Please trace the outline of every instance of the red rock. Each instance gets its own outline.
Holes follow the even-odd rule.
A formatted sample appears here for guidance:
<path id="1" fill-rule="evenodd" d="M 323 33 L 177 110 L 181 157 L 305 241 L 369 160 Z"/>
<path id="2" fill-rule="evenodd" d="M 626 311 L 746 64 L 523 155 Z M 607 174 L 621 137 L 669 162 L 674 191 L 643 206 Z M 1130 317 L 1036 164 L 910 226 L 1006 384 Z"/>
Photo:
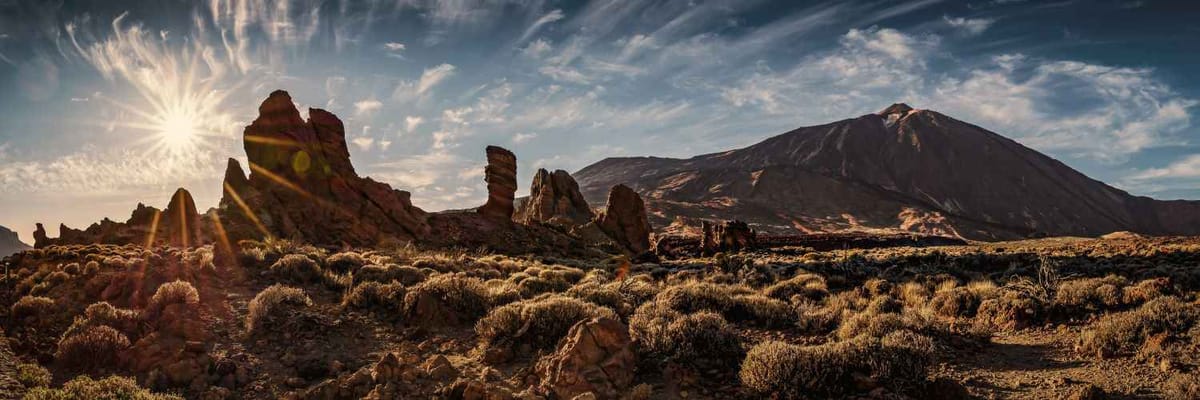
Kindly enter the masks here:
<path id="1" fill-rule="evenodd" d="M 496 146 L 487 146 L 486 151 L 488 164 L 485 169 L 485 178 L 488 190 L 488 201 L 477 210 L 480 214 L 502 220 L 511 220 L 514 212 L 514 204 L 515 192 L 517 188 L 516 175 L 517 168 L 515 155 L 509 150 Z"/>
<path id="2" fill-rule="evenodd" d="M 579 190 L 579 186 L 569 173 L 563 170 L 557 170 L 552 173 L 540 168 L 534 176 L 531 186 L 530 195 L 521 208 L 519 221 L 525 224 L 544 223 L 569 229 L 576 226 L 588 223 L 594 216 L 591 208 Z"/>
<path id="3" fill-rule="evenodd" d="M 753 249 L 756 245 L 756 233 L 745 222 L 737 221 L 725 221 L 718 223 L 707 221 L 702 221 L 701 251 L 705 254 L 713 254 L 719 252 L 735 252 L 743 250 Z"/>
<path id="4" fill-rule="evenodd" d="M 540 359 L 535 368 L 541 376 L 540 388 L 554 394 L 555 398 L 570 399 L 586 393 L 593 393 L 597 398 L 616 399 L 633 383 L 637 359 L 632 347 L 632 341 L 626 326 L 618 320 L 607 318 L 594 318 L 590 320 L 577 322 L 562 341 L 555 352 Z"/>
<path id="5" fill-rule="evenodd" d="M 605 233 L 629 252 L 634 255 L 646 254 L 650 249 L 650 243 L 649 236 L 651 231 L 644 203 L 640 195 L 627 186 L 623 185 L 616 185 L 610 190 L 606 207 L 595 219 L 596 225 Z"/>

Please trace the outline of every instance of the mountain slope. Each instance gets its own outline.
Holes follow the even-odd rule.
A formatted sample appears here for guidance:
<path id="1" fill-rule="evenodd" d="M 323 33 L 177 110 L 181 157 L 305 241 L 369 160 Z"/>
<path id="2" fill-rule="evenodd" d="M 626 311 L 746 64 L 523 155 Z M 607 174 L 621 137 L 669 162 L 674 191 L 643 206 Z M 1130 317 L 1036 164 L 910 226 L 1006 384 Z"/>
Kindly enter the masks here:
<path id="1" fill-rule="evenodd" d="M 5 227 L 0 226 L 0 257 L 4 257 L 24 250 L 31 249 L 32 247 L 20 241 L 17 233 Z"/>
<path id="2" fill-rule="evenodd" d="M 661 227 L 679 217 L 743 219 L 763 230 L 779 232 L 883 229 L 954 235 L 975 239 L 999 239 L 1047 235 L 1093 236 L 1123 230 L 1152 234 L 1200 234 L 1200 202 L 1182 201 L 1165 202 L 1132 195 L 1092 179 L 1058 161 L 985 129 L 927 110 L 916 110 L 898 103 L 878 113 L 818 126 L 799 128 L 745 148 L 684 159 L 652 158 L 611 158 L 586 167 L 575 174 L 587 199 L 599 198 L 612 184 L 625 183 L 646 196 L 655 225 Z"/>

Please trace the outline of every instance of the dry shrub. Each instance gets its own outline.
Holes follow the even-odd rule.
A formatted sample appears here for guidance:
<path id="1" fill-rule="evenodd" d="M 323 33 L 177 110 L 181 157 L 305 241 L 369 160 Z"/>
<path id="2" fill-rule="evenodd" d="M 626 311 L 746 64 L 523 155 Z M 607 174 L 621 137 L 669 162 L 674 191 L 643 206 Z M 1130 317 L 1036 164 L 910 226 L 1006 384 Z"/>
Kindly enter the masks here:
<path id="1" fill-rule="evenodd" d="M 868 280 L 864 283 L 863 287 L 871 297 L 875 297 L 885 295 L 890 295 L 890 294 L 894 286 L 889 281 L 878 278 L 873 278 Z"/>
<path id="2" fill-rule="evenodd" d="M 290 287 L 279 284 L 275 284 L 258 293 L 248 306 L 248 312 L 245 323 L 248 333 L 253 334 L 268 328 L 272 319 L 283 316 L 290 310 L 311 306 L 313 302 L 302 289 Z"/>
<path id="3" fill-rule="evenodd" d="M 975 314 L 981 301 L 979 297 L 966 287 L 955 287 L 950 289 L 940 290 L 934 294 L 927 306 L 936 314 L 943 317 L 953 318 L 960 317 L 970 317 Z"/>
<path id="4" fill-rule="evenodd" d="M 1068 314 L 1074 311 L 1097 311 L 1110 309 L 1121 305 L 1123 299 L 1122 288 L 1128 284 L 1125 278 L 1113 274 L 1102 278 L 1084 278 L 1065 281 L 1060 284 L 1055 292 L 1053 303 L 1055 307 Z"/>
<path id="5" fill-rule="evenodd" d="M 84 275 L 94 275 L 100 271 L 100 263 L 94 260 L 92 261 L 88 261 L 84 266 L 82 271 Z"/>
<path id="6" fill-rule="evenodd" d="M 800 273 L 795 276 L 786 280 L 780 281 L 766 288 L 762 293 L 766 296 L 785 301 L 791 300 L 795 296 L 800 296 L 809 300 L 819 301 L 829 294 L 827 283 L 825 279 L 819 275 L 808 273 Z"/>
<path id="7" fill-rule="evenodd" d="M 70 275 L 80 275 L 81 267 L 79 263 L 70 263 L 62 267 L 62 271 Z"/>
<path id="8" fill-rule="evenodd" d="M 136 336 L 142 318 L 137 310 L 117 308 L 106 302 L 99 302 L 88 306 L 82 316 L 77 316 L 70 327 L 63 333 L 63 337 L 71 336 L 97 326 L 109 326 L 128 336 Z"/>
<path id="9" fill-rule="evenodd" d="M 400 266 L 393 264 L 385 265 L 367 265 L 363 266 L 356 271 L 353 276 L 353 284 L 357 285 L 364 282 L 375 282 L 384 283 L 397 282 L 405 286 L 412 286 L 424 281 L 427 277 L 421 270 L 410 266 Z"/>
<path id="10" fill-rule="evenodd" d="M 733 322 L 743 322 L 758 326 L 769 328 L 781 328 L 795 324 L 797 318 L 796 311 L 789 303 L 762 295 L 756 294 L 749 295 L 738 295 L 732 299 L 732 307 L 724 314 Z"/>
<path id="11" fill-rule="evenodd" d="M 778 341 L 763 342 L 751 349 L 742 364 L 740 375 L 743 386 L 758 394 L 777 398 L 792 399 L 836 397 L 869 388 L 858 385 L 857 375 L 867 376 L 889 388 L 902 390 L 923 381 L 932 362 L 933 344 L 929 338 L 906 331 L 889 333 L 881 339 L 863 336 L 848 340 L 815 346 L 800 346 Z"/>
<path id="12" fill-rule="evenodd" d="M 886 313 L 900 313 L 903 309 L 903 304 L 887 294 L 882 294 L 872 298 L 865 309 L 866 312 L 875 314 Z"/>
<path id="13" fill-rule="evenodd" d="M 49 385 L 52 380 L 52 375 L 47 369 L 38 364 L 32 363 L 22 363 L 17 366 L 17 374 L 16 378 L 19 383 L 26 388 L 44 387 Z"/>
<path id="14" fill-rule="evenodd" d="M 100 380 L 95 380 L 88 376 L 81 375 L 66 383 L 61 389 L 37 388 L 26 393 L 25 400 L 107 399 L 154 400 L 183 400 L 183 397 L 173 395 L 153 393 L 139 386 L 133 378 L 123 377 L 114 375 Z"/>
<path id="15" fill-rule="evenodd" d="M 448 308 L 464 321 L 474 322 L 487 313 L 492 305 L 491 291 L 479 278 L 460 276 L 452 274 L 439 274 L 409 289 L 405 297 L 405 315 L 410 318 L 416 314 L 418 300 L 426 298 L 438 301 L 441 306 Z"/>
<path id="16" fill-rule="evenodd" d="M 1081 333 L 1077 350 L 1085 354 L 1093 354 L 1104 357 L 1135 352 L 1142 347 L 1146 340 L 1155 335 L 1165 334 L 1169 337 L 1184 337 L 1200 318 L 1200 308 L 1195 304 L 1186 303 L 1173 296 L 1156 298 L 1135 310 L 1106 316 L 1090 328 Z"/>
<path id="17" fill-rule="evenodd" d="M 691 282 L 675 286 L 669 287 L 658 294 L 654 301 L 674 310 L 687 314 L 699 311 L 710 311 L 723 314 L 733 307 L 733 298 L 737 295 L 750 294 L 754 292 L 742 286 L 725 285 L 701 282 Z"/>
<path id="18" fill-rule="evenodd" d="M 905 282 L 899 286 L 898 293 L 900 299 L 906 307 L 913 308 L 923 308 L 928 302 L 933 293 L 928 287 L 918 282 Z"/>
<path id="19" fill-rule="evenodd" d="M 611 309 L 578 299 L 559 295 L 549 295 L 533 299 L 525 300 L 495 308 L 475 324 L 475 331 L 480 341 L 481 348 L 486 349 L 497 347 L 511 348 L 526 344 L 530 345 L 532 350 L 544 350 L 553 348 L 576 322 L 598 317 L 618 318 Z"/>
<path id="20" fill-rule="evenodd" d="M 1173 294 L 1171 283 L 1169 278 L 1152 278 L 1140 281 L 1123 289 L 1122 302 L 1127 305 L 1140 305 L 1156 298 Z"/>
<path id="21" fill-rule="evenodd" d="M 178 304 L 193 307 L 199 305 L 199 293 L 191 283 L 181 280 L 177 280 L 159 286 L 155 293 L 151 298 L 145 309 L 146 316 L 153 320 L 167 307 L 171 305 Z"/>
<path id="22" fill-rule="evenodd" d="M 41 319 L 55 312 L 56 308 L 55 301 L 47 297 L 35 296 L 23 296 L 10 307 L 10 317 L 17 321 L 21 321 L 27 318 L 32 317 Z"/>
<path id="23" fill-rule="evenodd" d="M 120 354 L 130 346 L 130 341 L 126 335 L 109 326 L 100 325 L 87 328 L 73 335 L 63 337 L 59 342 L 55 358 L 64 365 L 76 368 L 89 369 L 101 367 L 109 367 L 117 365 L 120 359 Z"/>
<path id="24" fill-rule="evenodd" d="M 1164 392 L 1166 400 L 1192 400 L 1200 398 L 1200 375 L 1194 372 L 1189 374 L 1178 374 L 1167 381 Z"/>
<path id="25" fill-rule="evenodd" d="M 287 280 L 298 283 L 314 283 L 323 279 L 323 272 L 318 264 L 311 258 L 307 256 L 299 254 L 289 254 L 284 256 L 270 266 L 268 269 L 278 277 Z"/>
<path id="26" fill-rule="evenodd" d="M 571 284 L 567 282 L 558 280 L 551 280 L 543 278 L 539 276 L 526 276 L 517 283 L 517 288 L 523 298 L 532 298 L 545 293 L 556 293 L 564 291 L 570 288 Z"/>
<path id="27" fill-rule="evenodd" d="M 564 293 L 565 295 L 576 298 L 609 308 L 613 310 L 622 316 L 628 316 L 633 312 L 634 307 L 619 290 L 618 288 L 611 285 L 606 285 L 594 282 L 585 282 L 572 287 Z"/>
<path id="28" fill-rule="evenodd" d="M 357 286 L 343 298 L 342 308 L 375 312 L 382 315 L 398 315 L 403 309 L 406 290 L 404 286 L 395 282 L 386 284 L 377 282 L 367 282 Z"/>
<path id="29" fill-rule="evenodd" d="M 1003 290 L 998 297 L 982 301 L 976 315 L 976 321 L 992 329 L 1009 330 L 1019 330 L 1031 326 L 1044 316 L 1043 305 L 1036 297 L 1031 296 L 1026 292 L 1010 290 Z"/>
<path id="30" fill-rule="evenodd" d="M 712 365 L 727 365 L 740 359 L 743 352 L 738 334 L 719 314 L 706 311 L 685 315 L 657 302 L 652 302 L 641 305 L 630 319 L 630 332 L 637 345 L 639 352 L 646 356 L 695 366 Z"/>
<path id="31" fill-rule="evenodd" d="M 352 272 L 367 264 L 368 260 L 361 254 L 356 252 L 343 252 L 332 255 L 325 259 L 325 264 L 328 269 L 341 273 Z"/>

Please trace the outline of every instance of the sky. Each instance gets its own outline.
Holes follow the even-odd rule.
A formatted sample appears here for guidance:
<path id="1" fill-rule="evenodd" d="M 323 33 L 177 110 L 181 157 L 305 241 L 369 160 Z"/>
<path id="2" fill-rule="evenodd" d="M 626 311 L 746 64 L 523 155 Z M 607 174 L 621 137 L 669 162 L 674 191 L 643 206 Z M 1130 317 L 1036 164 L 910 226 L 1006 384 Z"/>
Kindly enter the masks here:
<path id="1" fill-rule="evenodd" d="M 176 187 L 188 188 L 202 210 L 217 204 L 227 158 L 246 159 L 239 139 L 263 100 L 273 89 L 287 89 L 304 114 L 309 107 L 329 110 L 344 120 L 352 160 L 358 172 L 412 193 L 414 203 L 428 211 L 473 207 L 486 201 L 484 146 L 494 143 L 516 152 L 521 196 L 537 168 L 576 170 L 609 156 L 685 157 L 745 146 L 795 128 L 860 116 L 900 101 L 977 124 L 1058 159 L 1092 177 L 1135 194 L 1165 199 L 1200 199 L 1200 79 L 1194 74 L 1200 66 L 1200 5 L 1180 1 L 886 0 L 820 2 L 744 0 L 599 0 L 593 1 L 433 0 L 245 0 L 49 1 L 0 0 L 0 221 L 30 243 L 35 221 L 45 223 L 53 237 L 60 222 L 79 229 L 105 217 L 124 222 L 138 202 L 163 208 Z"/>

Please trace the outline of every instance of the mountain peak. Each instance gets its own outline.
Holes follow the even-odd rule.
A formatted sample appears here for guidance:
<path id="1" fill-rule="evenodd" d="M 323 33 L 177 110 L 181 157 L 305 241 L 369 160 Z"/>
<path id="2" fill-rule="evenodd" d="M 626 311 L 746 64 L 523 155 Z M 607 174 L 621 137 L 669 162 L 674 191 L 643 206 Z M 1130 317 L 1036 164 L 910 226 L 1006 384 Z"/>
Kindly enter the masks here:
<path id="1" fill-rule="evenodd" d="M 906 114 L 915 109 L 904 103 L 894 103 L 888 107 L 878 112 L 877 115 L 884 116 L 888 116 L 894 114 Z"/>

